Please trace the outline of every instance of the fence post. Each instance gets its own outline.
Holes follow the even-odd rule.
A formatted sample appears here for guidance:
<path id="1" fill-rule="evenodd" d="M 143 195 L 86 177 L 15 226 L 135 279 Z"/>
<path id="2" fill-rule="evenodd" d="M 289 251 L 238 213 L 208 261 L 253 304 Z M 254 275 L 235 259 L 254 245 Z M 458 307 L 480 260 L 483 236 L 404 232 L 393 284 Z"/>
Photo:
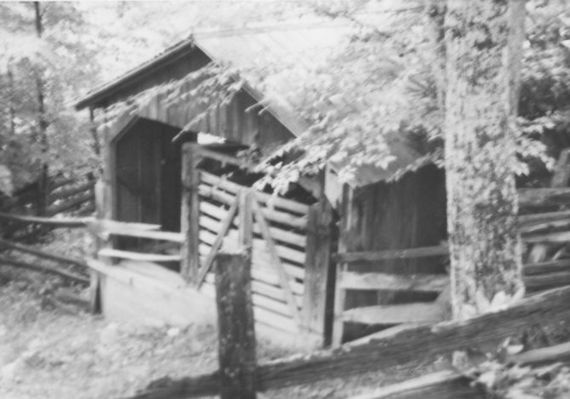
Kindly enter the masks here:
<path id="1" fill-rule="evenodd" d="M 181 253 L 181 271 L 184 278 L 191 283 L 196 284 L 198 279 L 200 259 L 199 250 L 199 199 L 198 195 L 199 179 L 199 174 L 197 168 L 199 157 L 197 144 L 192 142 L 182 144 L 182 201 L 181 222 L 182 232 L 185 236 L 185 240 L 182 246 Z"/>
<path id="2" fill-rule="evenodd" d="M 252 202 L 254 193 L 250 189 L 245 189 L 239 192 L 240 197 L 239 208 L 239 244 L 251 255 L 253 236 L 253 225 Z"/>
<path id="3" fill-rule="evenodd" d="M 330 326 L 326 326 L 331 322 L 330 308 L 332 296 L 331 277 L 331 253 L 334 240 L 334 224 L 332 208 L 327 199 L 323 199 L 309 208 L 307 230 L 303 308 L 303 323 L 309 334 L 318 337 L 319 345 L 324 346 L 328 338 L 325 336 Z"/>
<path id="4" fill-rule="evenodd" d="M 221 399 L 255 399 L 256 345 L 253 310 L 251 295 L 251 259 L 246 250 L 238 253 L 219 253 L 216 258 L 215 277 L 217 310 L 218 315 L 219 353 L 220 387 Z"/>
<path id="5" fill-rule="evenodd" d="M 101 276 L 99 272 L 92 270 L 90 272 L 89 301 L 90 311 L 94 314 L 102 313 L 101 294 Z M 106 203 L 105 198 L 105 185 L 102 180 L 98 180 L 94 187 L 95 213 L 96 219 L 100 220 L 104 218 L 105 214 L 105 207 Z M 98 258 L 98 251 L 109 243 L 92 231 L 93 247 L 93 257 Z"/>

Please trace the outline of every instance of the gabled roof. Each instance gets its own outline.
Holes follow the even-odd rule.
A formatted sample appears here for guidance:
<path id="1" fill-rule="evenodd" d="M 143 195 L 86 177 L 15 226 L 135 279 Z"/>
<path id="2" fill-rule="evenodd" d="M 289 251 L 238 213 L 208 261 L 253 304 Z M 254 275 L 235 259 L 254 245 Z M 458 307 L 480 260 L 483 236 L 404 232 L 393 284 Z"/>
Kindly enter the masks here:
<path id="1" fill-rule="evenodd" d="M 191 55 L 194 50 L 198 49 L 207 55 L 212 60 L 230 65 L 238 70 L 246 82 L 245 90 L 257 101 L 270 112 L 295 135 L 301 134 L 309 127 L 297 110 L 304 109 L 303 99 L 289 95 L 291 83 L 300 84 L 330 67 L 331 60 L 349 47 L 354 28 L 351 22 L 314 17 L 294 24 L 286 24 L 210 32 L 197 32 L 122 76 L 96 89 L 75 104 L 77 109 L 103 104 L 105 99 L 152 76 L 155 72 Z M 389 179 L 393 174 L 419 157 L 416 151 L 406 145 L 405 140 L 395 139 L 390 145 L 397 160 L 384 169 L 372 166 L 363 167 L 362 173 L 356 185 L 370 184 L 376 181 Z"/>

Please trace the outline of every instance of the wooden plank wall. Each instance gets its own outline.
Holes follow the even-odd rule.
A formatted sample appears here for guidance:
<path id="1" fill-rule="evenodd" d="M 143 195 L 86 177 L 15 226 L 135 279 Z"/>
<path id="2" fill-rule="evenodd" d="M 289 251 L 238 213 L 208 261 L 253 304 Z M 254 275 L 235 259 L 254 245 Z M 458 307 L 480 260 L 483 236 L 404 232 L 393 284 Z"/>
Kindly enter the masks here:
<path id="1" fill-rule="evenodd" d="M 308 332 L 322 342 L 324 338 L 325 310 L 325 292 L 321 295 L 315 293 L 323 289 L 322 284 L 311 283 L 310 292 L 306 291 L 306 281 L 307 259 L 311 261 L 310 269 L 326 269 L 321 274 L 323 281 L 327 282 L 329 266 L 328 258 L 324 257 L 321 262 L 327 264 L 319 266 L 315 261 L 316 255 L 307 256 L 307 239 L 309 216 L 312 206 L 254 191 L 254 197 L 268 225 L 280 262 L 284 267 L 298 312 L 304 315 L 301 325 L 295 322 L 295 317 L 288 305 L 286 293 L 282 286 L 277 267 L 272 258 L 262 234 L 262 227 L 257 219 L 253 224 L 252 255 L 252 295 L 257 325 L 267 327 L 289 334 L 298 334 L 302 332 Z M 201 170 L 199 189 L 199 235 L 200 239 L 199 248 L 202 264 L 208 256 L 225 219 L 232 203 L 241 192 L 249 189 Z M 234 251 L 240 247 L 239 234 L 240 217 L 237 213 L 222 244 L 222 251 Z M 214 296 L 214 275 L 209 272 L 201 289 L 209 296 Z M 318 298 L 314 300 L 306 299 L 309 294 Z"/>
<path id="2" fill-rule="evenodd" d="M 343 192 L 342 209 L 339 243 L 339 252 L 379 251 L 439 245 L 446 238 L 445 211 L 445 182 L 443 172 L 434 166 L 428 166 L 414 173 L 408 174 L 396 183 L 387 183 L 383 182 L 357 189 L 344 186 Z M 440 257 L 431 258 L 385 259 L 373 262 L 360 261 L 349 263 L 345 271 L 378 272 L 400 275 L 411 275 L 419 273 L 427 273 L 446 274 L 446 261 Z M 403 304 L 413 302 L 433 302 L 438 293 L 433 292 L 412 292 L 395 289 L 371 290 L 348 290 L 344 299 L 337 296 L 337 301 L 341 301 L 343 309 L 380 305 Z M 382 327 L 352 324 L 346 327 L 347 340 L 373 332 Z M 343 273 L 341 264 L 337 273 Z"/>

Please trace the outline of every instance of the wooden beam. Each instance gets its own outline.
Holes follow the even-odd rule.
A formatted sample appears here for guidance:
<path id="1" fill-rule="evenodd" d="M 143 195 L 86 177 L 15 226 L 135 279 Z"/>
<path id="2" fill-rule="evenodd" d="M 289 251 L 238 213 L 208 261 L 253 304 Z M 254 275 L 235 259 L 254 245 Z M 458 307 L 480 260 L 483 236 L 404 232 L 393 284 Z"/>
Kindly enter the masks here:
<path id="1" fill-rule="evenodd" d="M 444 320 L 444 316 L 442 308 L 434 303 L 407 303 L 409 304 L 380 305 L 360 307 L 344 311 L 342 315 L 343 322 L 353 322 L 367 324 L 388 324 L 411 323 L 435 323 Z"/>
<path id="2" fill-rule="evenodd" d="M 564 271 L 570 271 L 570 259 L 561 259 L 559 260 L 527 264 L 523 265 L 523 271 L 526 276 L 531 276 L 541 274 L 554 273 Z"/>
<path id="3" fill-rule="evenodd" d="M 48 200 L 50 203 L 58 199 L 66 198 L 75 195 L 92 189 L 95 185 L 95 180 L 89 181 L 78 186 L 63 190 L 59 192 L 55 193 L 50 193 L 48 196 Z"/>
<path id="4" fill-rule="evenodd" d="M 74 282 L 86 285 L 90 284 L 88 278 L 66 270 L 57 268 L 52 266 L 48 266 L 44 264 L 39 262 L 35 262 L 31 263 L 18 260 L 0 255 L 0 265 L 6 265 L 19 268 L 24 268 L 30 270 L 52 274 Z"/>
<path id="5" fill-rule="evenodd" d="M 137 261 L 150 262 L 173 262 L 180 261 L 181 259 L 180 255 L 176 255 L 156 254 L 135 252 L 120 250 L 109 248 L 103 248 L 98 251 L 97 255 L 101 257 L 108 257 L 125 259 Z"/>
<path id="6" fill-rule="evenodd" d="M 522 207 L 534 207 L 545 206 L 566 205 L 570 204 L 570 188 L 527 188 L 518 190 L 519 200 L 519 205 Z"/>
<path id="7" fill-rule="evenodd" d="M 200 150 L 200 155 L 203 157 L 212 159 L 220 162 L 223 164 L 228 164 L 237 166 L 243 168 L 247 167 L 244 162 L 233 156 L 218 152 L 206 149 L 202 147 Z"/>
<path id="8" fill-rule="evenodd" d="M 439 275 L 425 274 L 401 275 L 384 273 L 363 273 L 348 271 L 343 273 L 338 281 L 342 288 L 347 289 L 370 290 L 394 290 L 405 291 L 428 292 L 441 292 L 449 283 L 449 277 L 443 274 Z"/>
<path id="9" fill-rule="evenodd" d="M 135 224 L 103 220 L 95 220 L 90 223 L 90 228 L 99 235 L 104 238 L 108 235 L 115 235 L 128 236 L 142 238 L 180 243 L 184 243 L 184 235 L 180 233 L 161 231 L 154 231 L 152 227 L 153 225 L 142 226 L 139 224 Z"/>
<path id="10" fill-rule="evenodd" d="M 570 286 L 527 297 L 508 309 L 475 317 L 469 320 L 456 322 L 444 322 L 431 326 L 422 326 L 403 331 L 391 337 L 377 340 L 373 339 L 366 344 L 333 350 L 315 352 L 308 356 L 290 358 L 259 365 L 257 369 L 257 389 L 263 391 L 319 382 L 336 378 L 343 378 L 378 371 L 397 366 L 404 370 L 408 367 L 414 367 L 419 363 L 434 360 L 438 357 L 459 350 L 481 347 L 485 348 L 494 347 L 508 338 L 517 338 L 526 332 L 529 327 L 539 325 L 544 328 L 554 328 L 564 322 L 570 322 Z M 148 391 L 132 399 L 155 399 L 167 397 L 171 399 L 216 395 L 219 391 L 217 372 L 173 381 L 166 387 Z"/>
<path id="11" fill-rule="evenodd" d="M 397 259 L 410 259 L 422 257 L 441 256 L 448 255 L 449 251 L 447 245 L 439 245 L 441 246 L 422 247 L 407 249 L 400 249 L 380 251 L 370 251 L 354 252 L 340 253 L 336 254 L 336 260 L 340 262 L 375 261 Z"/>
<path id="12" fill-rule="evenodd" d="M 47 214 L 51 216 L 67 211 L 84 203 L 89 201 L 93 201 L 94 199 L 93 193 L 90 191 L 77 196 L 77 197 L 73 198 L 55 206 L 52 206 L 47 209 Z"/>
<path id="13" fill-rule="evenodd" d="M 332 322 L 331 315 L 332 308 L 331 297 L 329 290 L 333 289 L 332 285 L 333 267 L 330 256 L 333 251 L 334 234 L 333 229 L 334 218 L 332 208 L 326 198 L 311 206 L 308 215 L 308 225 L 305 252 L 305 273 L 304 284 L 305 288 L 303 302 L 303 326 L 317 335 L 322 347 L 325 343 L 325 333 L 328 323 Z"/>
<path id="14" fill-rule="evenodd" d="M 37 256 L 41 258 L 48 259 L 53 261 L 67 263 L 72 264 L 83 267 L 87 267 L 86 263 L 79 259 L 78 259 L 56 254 L 42 250 L 37 249 L 27 246 L 9 241 L 8 240 L 0 239 L 0 247 L 10 248 L 11 249 L 30 254 Z"/>
<path id="15" fill-rule="evenodd" d="M 182 168 L 181 229 L 184 239 L 181 251 L 181 273 L 187 281 L 197 285 L 198 280 L 200 263 L 199 250 L 199 194 L 200 177 L 197 168 L 200 158 L 198 154 L 199 147 L 195 142 L 183 143 L 182 152 Z"/>
<path id="16" fill-rule="evenodd" d="M 220 394 L 220 399 L 256 399 L 255 383 L 256 357 L 256 343 L 251 288 L 251 259 L 247 251 L 234 254 L 224 253 L 219 253 L 216 258 L 215 277 L 217 311 L 218 315 Z"/>
<path id="17" fill-rule="evenodd" d="M 527 290 L 532 291 L 542 290 L 568 285 L 570 285 L 570 269 L 568 271 L 528 276 L 524 276 L 524 282 Z"/>
<path id="18" fill-rule="evenodd" d="M 23 223 L 30 223 L 43 225 L 55 227 L 68 228 L 79 228 L 86 227 L 91 218 L 56 218 L 44 217 L 21 215 L 17 215 L 0 212 L 0 219 L 13 221 Z"/>
<path id="19" fill-rule="evenodd" d="M 523 236 L 522 240 L 527 243 L 565 243 L 570 242 L 570 231 L 563 231 L 559 232 L 547 233 L 529 236 Z"/>
<path id="20" fill-rule="evenodd" d="M 542 223 L 561 220 L 570 218 L 570 211 L 558 211 L 554 212 L 549 212 L 529 214 L 519 216 L 519 225 L 523 226 Z"/>

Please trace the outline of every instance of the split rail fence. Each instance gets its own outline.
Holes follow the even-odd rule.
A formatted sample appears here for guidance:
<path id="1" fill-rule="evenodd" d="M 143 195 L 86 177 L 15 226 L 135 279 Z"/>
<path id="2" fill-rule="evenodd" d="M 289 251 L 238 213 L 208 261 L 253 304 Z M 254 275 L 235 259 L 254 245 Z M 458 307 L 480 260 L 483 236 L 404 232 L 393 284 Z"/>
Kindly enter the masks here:
<path id="1" fill-rule="evenodd" d="M 40 215 L 40 204 L 43 195 L 39 183 L 33 183 L 16 192 L 11 198 L 4 199 L 0 205 L 0 210 L 5 213 L 34 216 L 50 217 L 64 213 L 75 213 L 83 215 L 91 213 L 95 210 L 95 188 L 96 180 L 92 173 L 85 173 L 76 177 L 67 178 L 60 176 L 49 178 L 46 199 L 46 207 L 45 214 Z M 2 234 L 6 237 L 17 239 L 23 239 L 34 235 L 43 228 L 41 223 L 24 224 L 17 221 L 7 220 L 2 227 Z"/>

